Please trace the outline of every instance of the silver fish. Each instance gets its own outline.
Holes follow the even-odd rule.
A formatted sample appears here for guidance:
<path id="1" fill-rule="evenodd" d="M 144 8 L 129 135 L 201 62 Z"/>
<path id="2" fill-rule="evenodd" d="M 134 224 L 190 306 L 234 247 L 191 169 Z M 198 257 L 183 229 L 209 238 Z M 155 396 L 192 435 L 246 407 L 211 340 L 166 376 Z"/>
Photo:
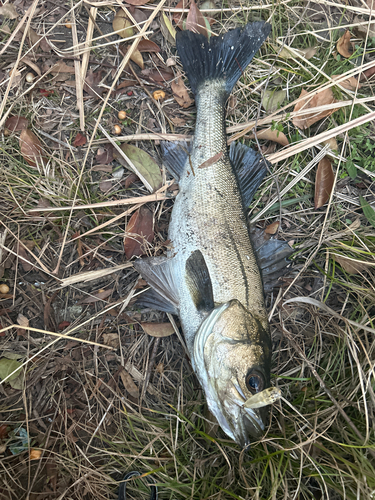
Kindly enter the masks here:
<path id="1" fill-rule="evenodd" d="M 270 25 L 263 22 L 256 22 L 217 37 L 212 37 L 210 43 L 204 36 L 187 31 L 179 32 L 176 41 L 178 52 L 196 99 L 197 115 L 193 146 L 163 143 L 164 163 L 179 183 L 179 191 L 172 212 L 168 236 L 173 246 L 167 257 L 140 259 L 134 265 L 153 289 L 145 294 L 142 304 L 179 315 L 193 368 L 204 390 L 208 405 L 226 434 L 242 446 L 250 444 L 250 437 L 259 438 L 264 430 L 266 419 L 265 407 L 281 395 L 270 386 L 271 342 L 263 291 L 262 278 L 250 239 L 246 210 L 268 167 L 259 154 L 241 144 L 232 144 L 228 152 L 225 130 L 225 106 L 233 87 L 270 32 Z M 260 254 L 269 273 L 276 271 L 285 264 L 285 248 L 278 242 L 266 248 Z M 270 264 L 269 258 L 272 253 L 280 255 L 279 264 Z"/>

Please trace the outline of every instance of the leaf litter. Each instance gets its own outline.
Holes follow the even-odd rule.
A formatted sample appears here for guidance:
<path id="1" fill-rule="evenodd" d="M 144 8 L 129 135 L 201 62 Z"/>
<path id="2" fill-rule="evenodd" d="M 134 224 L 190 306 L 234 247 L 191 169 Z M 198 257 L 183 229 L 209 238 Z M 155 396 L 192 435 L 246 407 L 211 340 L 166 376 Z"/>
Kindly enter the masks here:
<path id="1" fill-rule="evenodd" d="M 76 70 L 65 6 L 48 6 L 32 19 L 25 45 L 21 47 L 22 31 L 11 39 L 0 65 L 0 78 L 3 83 L 20 50 L 22 59 L 5 107 L 12 119 L 2 146 L 1 180 L 5 218 L 0 229 L 0 272 L 13 294 L 0 298 L 0 326 L 19 325 L 0 334 L 7 352 L 29 353 L 23 382 L 16 389 L 5 382 L 0 424 L 6 428 L 0 437 L 15 498 L 20 498 L 27 482 L 30 450 L 46 450 L 51 458 L 40 461 L 39 478 L 30 490 L 37 497 L 51 490 L 59 496 L 72 487 L 77 498 L 89 493 L 99 498 L 117 495 L 116 484 L 130 467 L 146 470 L 167 487 L 173 487 L 176 498 L 214 498 L 226 491 L 244 498 L 249 494 L 241 485 L 245 479 L 251 489 L 262 479 L 262 495 L 283 496 L 287 490 L 309 495 L 335 497 L 345 484 L 345 494 L 368 498 L 371 482 L 370 463 L 360 455 L 365 439 L 340 433 L 344 423 L 331 401 L 294 349 L 285 330 L 291 332 L 328 387 L 341 394 L 340 404 L 364 434 L 370 399 L 365 391 L 356 391 L 373 361 L 372 351 L 361 348 L 370 342 L 362 331 L 309 306 L 282 308 L 276 297 L 266 299 L 272 318 L 275 381 L 287 395 L 290 407 L 282 404 L 285 431 L 280 442 L 278 408 L 275 404 L 266 450 L 256 443 L 252 448 L 253 462 L 238 462 L 238 454 L 216 431 L 209 436 L 204 400 L 166 314 L 129 306 L 144 287 L 131 267 L 105 275 L 105 269 L 130 264 L 123 243 L 149 255 L 162 255 L 174 246 L 166 237 L 175 186 L 166 187 L 169 177 L 161 166 L 156 142 L 172 133 L 184 138 L 192 134 L 194 104 L 175 52 L 176 15 L 185 29 L 187 23 L 208 33 L 215 13 L 203 11 L 216 7 L 205 3 L 186 7 L 184 13 L 172 11 L 177 5 L 165 6 L 138 48 L 145 66 L 143 71 L 130 62 L 110 94 L 120 57 L 106 26 L 98 16 L 94 28 L 95 50 L 89 49 L 83 102 L 87 127 L 81 129 L 77 117 Z M 355 181 L 345 175 L 347 154 L 342 149 L 343 137 L 339 134 L 331 148 L 341 161 L 333 202 L 324 227 L 325 208 L 313 212 L 314 182 L 321 203 L 330 192 L 331 170 L 313 165 L 258 223 L 268 237 L 294 241 L 298 256 L 283 284 L 282 300 L 301 295 L 323 296 L 329 306 L 344 316 L 356 319 L 356 303 L 365 318 L 371 318 L 373 264 L 372 228 L 374 205 L 372 178 L 360 169 Z M 336 103 L 326 97 L 301 110 L 301 126 L 293 122 L 281 108 L 296 100 L 302 87 L 311 95 L 320 81 L 345 75 L 348 69 L 328 53 L 329 44 L 305 16 L 296 27 L 281 9 L 277 35 L 297 48 L 279 55 L 267 89 L 269 46 L 262 49 L 232 95 L 236 99 L 226 123 L 232 127 L 258 119 L 260 95 L 278 94 L 278 99 L 263 102 L 257 133 L 259 139 L 283 138 L 284 144 L 272 143 L 274 149 L 306 139 L 333 126 L 323 113 L 307 114 L 311 107 Z M 128 113 L 120 134 L 134 138 L 125 143 L 137 148 L 133 160 L 156 191 L 161 188 L 169 195 L 161 202 L 149 201 L 141 218 L 139 206 L 118 207 L 104 203 L 145 196 L 146 188 L 126 164 L 123 179 L 108 178 L 121 164 L 109 140 L 93 130 L 98 116 L 110 135 L 120 109 Z M 315 147 L 271 167 L 283 188 L 319 151 Z M 373 69 L 354 68 L 341 86 L 352 92 L 359 88 L 367 98 Z M 260 210 L 277 194 L 273 178 L 267 177 L 256 196 L 252 210 Z M 353 239 L 366 256 L 330 250 L 330 239 L 338 235 L 341 241 Z M 212 27 L 216 34 L 234 26 L 236 9 L 247 9 L 238 3 L 220 13 L 220 24 Z M 56 330 L 76 337 L 76 343 L 60 338 L 50 346 L 51 336 L 30 330 L 53 324 L 54 314 Z M 149 3 L 128 9 L 141 27 L 155 7 Z M 171 336 L 157 336 L 161 343 L 154 364 L 150 364 L 155 340 L 142 325 L 171 332 Z M 339 23 L 345 7 L 319 5 L 319 14 Z M 79 281 L 60 291 L 59 280 L 81 274 L 97 276 L 93 281 Z M 77 25 L 80 40 L 85 40 L 90 17 L 82 10 Z M 54 211 L 52 207 L 88 205 L 103 202 L 102 208 Z M 44 79 L 33 87 L 24 79 L 30 68 Z M 304 427 L 305 452 L 296 458 L 302 445 L 291 438 Z M 11 38 L 22 17 L 17 15 L 6 24 Z M 112 344 L 114 351 L 79 342 L 95 338 L 103 345 Z M 85 467 L 94 473 L 87 479 L 81 472 L 82 449 L 88 459 Z M 207 470 L 206 463 L 216 463 L 224 473 L 217 477 Z M 251 14 L 272 17 L 272 11 L 264 5 Z M 32 419 L 15 410 L 26 400 Z M 326 408 L 322 418 L 315 405 L 317 393 Z M 360 470 L 336 460 L 347 454 Z M 25 156 L 17 139 L 27 129 Z M 160 90 L 166 95 L 156 103 L 148 97 Z M 271 468 L 281 471 L 281 482 L 272 481 Z M 150 365 L 150 381 L 140 403 L 140 397 Z M 342 124 L 344 114 L 338 110 L 330 119 Z M 328 472 L 321 478 L 309 461 Z M 156 148 L 147 140 L 152 124 Z M 371 127 L 363 133 L 363 143 L 374 134 Z M 99 185 L 109 180 L 112 189 L 102 192 Z M 233 478 L 229 480 L 226 457 L 231 461 Z M 298 36 L 305 21 L 310 35 Z M 334 100 L 345 93 L 336 86 L 333 91 Z M 99 10 L 111 19 L 111 10 L 102 5 Z M 60 251 L 62 258 L 58 273 L 53 274 Z M 274 458 L 281 448 L 285 451 L 280 463 Z M 359 216 L 362 225 L 354 227 L 350 221 Z M 75 234 L 90 234 L 71 244 Z M 309 432 L 319 424 L 320 438 Z M 29 208 L 49 208 L 30 215 Z M 330 33 L 340 38 L 335 23 Z M 93 302 L 78 304 L 87 297 L 93 297 Z M 288 13 L 297 13 L 298 6 L 289 7 Z M 304 268 L 315 251 L 313 264 Z M 137 229 L 148 220 L 148 229 Z M 274 220 L 281 209 L 281 223 Z M 84 70 L 82 53 L 77 59 Z M 354 114 L 362 108 L 354 103 Z M 123 146 L 122 137 L 113 140 Z M 344 376 L 350 366 L 350 380 Z M 49 301 L 58 288 L 56 300 Z M 115 478 L 111 471 L 122 470 Z M 325 269 L 324 279 L 317 269 Z M 44 264 L 43 273 L 36 260 Z"/>

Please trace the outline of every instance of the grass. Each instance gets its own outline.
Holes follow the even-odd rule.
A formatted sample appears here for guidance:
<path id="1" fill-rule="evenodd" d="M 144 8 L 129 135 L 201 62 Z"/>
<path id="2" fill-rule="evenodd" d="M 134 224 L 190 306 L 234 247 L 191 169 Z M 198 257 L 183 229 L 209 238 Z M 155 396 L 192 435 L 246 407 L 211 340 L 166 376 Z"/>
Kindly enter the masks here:
<path id="1" fill-rule="evenodd" d="M 46 167 L 29 166 L 20 152 L 19 132 L 3 135 L 0 150 L 1 225 L 0 230 L 0 283 L 10 286 L 8 294 L 0 294 L 0 362 L 6 355 L 24 364 L 20 390 L 6 383 L 0 384 L 0 499 L 116 499 L 119 483 L 126 473 L 135 469 L 146 476 L 128 481 L 127 498 L 149 498 L 148 476 L 158 485 L 160 499 L 288 499 L 375 499 L 374 380 L 375 230 L 363 212 L 360 196 L 374 206 L 374 126 L 372 120 L 336 136 L 337 150 L 326 150 L 336 173 L 333 197 L 320 209 L 314 209 L 315 164 L 298 182 L 292 182 L 321 151 L 323 143 L 310 147 L 306 141 L 373 111 L 373 77 L 363 81 L 357 93 L 333 86 L 334 98 L 347 104 L 303 131 L 292 125 L 294 103 L 303 88 L 311 92 L 332 81 L 330 76 L 357 72 L 374 57 L 374 38 L 356 37 L 353 55 L 347 59 L 336 54 L 336 44 L 348 24 L 353 33 L 360 22 L 350 6 L 319 4 L 331 23 L 326 27 L 298 2 L 293 0 L 231 13 L 225 3 L 212 28 L 215 33 L 261 17 L 272 22 L 271 36 L 233 91 L 236 101 L 227 117 L 228 137 L 239 134 L 239 139 L 257 149 L 257 142 L 249 138 L 246 124 L 257 121 L 259 128 L 271 126 L 284 134 L 299 151 L 272 164 L 272 171 L 259 190 L 249 212 L 251 219 L 265 209 L 255 224 L 262 229 L 282 216 L 279 237 L 291 242 L 296 250 L 292 266 L 281 287 L 266 297 L 273 339 L 272 381 L 282 390 L 283 398 L 272 406 L 270 423 L 264 437 L 245 452 L 227 438 L 211 419 L 201 389 L 177 336 L 156 339 L 146 335 L 139 322 L 167 322 L 166 315 L 149 310 L 135 310 L 128 304 L 142 286 L 133 267 L 79 278 L 79 273 L 96 273 L 124 263 L 123 238 L 136 205 L 114 206 L 109 202 L 150 194 L 139 179 L 126 186 L 129 170 L 114 180 L 108 164 L 98 170 L 95 160 L 97 149 L 107 142 L 96 121 L 121 145 L 129 134 L 193 134 L 194 108 L 181 109 L 174 100 L 168 83 L 160 85 L 144 80 L 124 93 L 98 99 L 83 93 L 87 145 L 70 148 L 80 128 L 76 88 L 43 69 L 43 80 L 33 87 L 24 81 L 29 68 L 21 64 L 21 80 L 11 88 L 2 112 L 26 117 L 50 160 Z M 162 255 L 168 245 L 168 224 L 174 196 L 172 188 L 163 201 L 147 203 L 155 219 L 155 237 L 147 255 Z M 74 46 L 62 20 L 70 5 L 54 12 L 47 11 L 32 19 L 31 25 L 39 34 L 51 30 L 53 40 L 64 34 L 59 50 Z M 90 69 L 103 71 L 103 83 L 109 89 L 122 58 L 113 47 L 96 42 Z M 29 50 L 28 44 L 12 39 L 0 64 L 2 98 L 8 85 L 10 67 Z M 176 61 L 175 48 L 158 32 L 158 16 L 149 37 L 162 47 L 161 59 Z M 261 106 L 264 89 L 286 92 L 278 109 L 266 112 Z M 159 150 L 155 142 L 134 139 L 131 143 L 148 152 L 160 164 Z M 19 20 L 2 20 L 0 51 L 8 39 Z M 112 135 L 118 109 L 128 110 L 121 138 Z M 88 16 L 78 17 L 78 3 L 71 13 L 78 21 L 79 42 L 86 39 Z M 103 4 L 95 15 L 103 32 L 112 8 Z M 304 59 L 292 52 L 279 52 L 286 49 L 317 49 L 312 59 Z M 270 141 L 259 143 L 271 160 L 281 148 Z M 48 57 L 58 60 L 56 53 L 40 53 L 31 61 L 41 67 Z M 164 101 L 154 102 L 147 93 L 161 88 L 168 93 Z M 161 66 L 157 55 L 143 54 L 148 69 Z M 71 210 L 69 206 L 97 204 L 101 206 Z M 289 183 L 290 187 L 278 202 L 272 201 Z M 170 129 L 171 117 L 178 116 L 182 122 Z M 110 181 L 110 190 L 103 189 L 103 181 Z M 103 290 L 111 292 L 104 298 L 97 294 Z M 42 453 L 31 460 L 32 449 Z M 133 76 L 124 72 L 119 81 Z M 163 184 L 169 178 L 163 169 Z M 77 341 L 62 338 L 66 333 Z M 141 392 L 149 375 L 147 390 Z"/>

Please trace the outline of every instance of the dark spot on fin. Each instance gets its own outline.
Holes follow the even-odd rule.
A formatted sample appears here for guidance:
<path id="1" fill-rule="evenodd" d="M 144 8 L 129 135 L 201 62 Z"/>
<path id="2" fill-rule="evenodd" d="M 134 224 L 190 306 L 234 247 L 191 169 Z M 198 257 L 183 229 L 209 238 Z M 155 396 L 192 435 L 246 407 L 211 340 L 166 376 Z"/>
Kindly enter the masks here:
<path id="1" fill-rule="evenodd" d="M 294 253 L 294 250 L 289 246 L 287 242 L 275 239 L 269 239 L 259 246 L 256 243 L 253 245 L 254 249 L 262 276 L 263 282 L 264 292 L 267 293 L 271 292 L 273 288 L 277 287 L 278 283 L 278 278 L 287 272 L 287 267 L 290 263 L 289 257 Z M 252 241 L 253 241 L 253 236 L 250 232 Z"/>
<path id="2" fill-rule="evenodd" d="M 184 68 L 189 80 L 193 92 L 197 94 L 201 85 L 208 80 L 223 80 L 223 88 L 228 96 L 245 69 L 270 33 L 271 26 L 267 23 L 261 21 L 248 24 L 244 27 L 228 31 L 226 34 L 211 38 L 209 42 L 204 35 L 187 30 L 178 32 L 176 38 L 176 46 Z"/>
<path id="3" fill-rule="evenodd" d="M 244 205 L 248 207 L 253 199 L 254 195 L 267 172 L 267 162 L 263 159 L 261 155 L 245 145 L 233 142 L 230 146 L 229 155 L 232 165 L 237 175 L 240 189 Z"/>
<path id="4" fill-rule="evenodd" d="M 133 264 L 135 268 L 156 292 L 160 295 L 167 301 L 177 310 L 179 307 L 178 288 L 173 271 L 175 263 L 173 258 L 159 257 L 151 257 L 153 258 L 137 259 Z"/>
<path id="5" fill-rule="evenodd" d="M 140 295 L 138 299 L 135 304 L 137 306 L 147 307 L 168 313 L 174 314 L 178 315 L 178 310 L 170 301 L 166 299 L 161 295 L 153 289 L 151 288 Z"/>
<path id="6" fill-rule="evenodd" d="M 190 293 L 197 310 L 202 311 L 210 311 L 214 309 L 214 305 L 212 285 L 208 269 L 204 258 L 200 250 L 195 250 L 186 261 L 186 267 L 185 272 L 187 284 Z"/>
<path id="7" fill-rule="evenodd" d="M 191 146 L 184 141 L 180 142 L 172 142 L 165 141 L 161 142 L 162 156 L 163 163 L 168 170 L 175 179 L 179 180 L 182 174 L 191 149 Z"/>

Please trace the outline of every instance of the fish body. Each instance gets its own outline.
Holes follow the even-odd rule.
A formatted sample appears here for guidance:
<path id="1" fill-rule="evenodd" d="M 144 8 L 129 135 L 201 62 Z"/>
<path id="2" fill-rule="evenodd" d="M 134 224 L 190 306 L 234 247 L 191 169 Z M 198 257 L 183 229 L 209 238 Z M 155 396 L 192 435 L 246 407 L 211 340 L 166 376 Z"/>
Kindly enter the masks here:
<path id="1" fill-rule="evenodd" d="M 251 242 L 246 213 L 246 208 L 266 172 L 267 165 L 258 154 L 241 144 L 233 145 L 228 152 L 225 129 L 225 106 L 231 90 L 242 72 L 268 35 L 270 28 L 267 23 L 257 22 L 208 41 L 201 35 L 190 32 L 180 32 L 177 37 L 177 48 L 196 98 L 197 114 L 194 138 L 191 148 L 170 143 L 163 144 L 164 163 L 179 181 L 179 191 L 172 211 L 169 232 L 172 247 L 166 258 L 143 259 L 135 262 L 136 267 L 153 288 L 147 305 L 179 315 L 187 346 L 195 372 L 203 388 L 210 409 L 227 435 L 243 446 L 248 446 L 251 437 L 260 437 L 265 425 L 264 405 L 272 402 L 266 391 L 264 403 L 261 394 L 253 406 L 250 398 L 270 387 L 271 342 L 261 275 Z"/>

